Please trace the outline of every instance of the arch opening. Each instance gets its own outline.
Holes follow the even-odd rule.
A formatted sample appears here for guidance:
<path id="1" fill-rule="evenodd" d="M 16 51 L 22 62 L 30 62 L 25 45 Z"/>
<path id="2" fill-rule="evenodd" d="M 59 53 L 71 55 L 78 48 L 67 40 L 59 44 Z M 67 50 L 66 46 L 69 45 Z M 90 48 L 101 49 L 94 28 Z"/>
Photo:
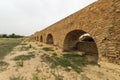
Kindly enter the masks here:
<path id="1" fill-rule="evenodd" d="M 39 41 L 39 37 L 37 35 L 36 37 L 36 41 Z"/>
<path id="2" fill-rule="evenodd" d="M 43 42 L 43 38 L 41 34 L 40 38 L 40 42 Z"/>
<path id="3" fill-rule="evenodd" d="M 48 34 L 47 37 L 46 43 L 49 44 L 53 44 L 54 43 L 52 34 Z"/>
<path id="4" fill-rule="evenodd" d="M 92 55 L 93 56 L 95 61 L 98 61 L 98 50 L 94 39 L 86 32 L 82 30 L 74 30 L 68 33 L 67 34 L 64 40 L 63 50 L 67 52 L 74 51 L 82 52 L 86 55 Z"/>

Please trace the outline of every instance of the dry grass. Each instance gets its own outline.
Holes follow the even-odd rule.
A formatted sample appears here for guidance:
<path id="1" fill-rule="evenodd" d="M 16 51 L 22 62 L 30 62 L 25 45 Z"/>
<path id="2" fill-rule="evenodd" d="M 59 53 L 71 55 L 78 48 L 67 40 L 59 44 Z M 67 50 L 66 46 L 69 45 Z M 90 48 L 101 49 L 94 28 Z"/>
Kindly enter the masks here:
<path id="1" fill-rule="evenodd" d="M 82 72 L 82 67 L 88 65 L 97 65 L 97 63 L 93 61 L 88 61 L 86 57 L 88 55 L 84 55 L 74 54 L 76 53 L 72 54 L 71 53 L 69 54 L 63 54 L 62 56 L 58 56 L 54 53 L 53 52 L 52 56 L 45 54 L 40 57 L 46 62 L 49 63 L 51 68 L 55 68 L 59 66 L 64 67 L 66 71 L 74 70 L 74 71 L 78 73 Z"/>
<path id="2" fill-rule="evenodd" d="M 13 48 L 18 45 L 21 41 L 21 39 L 17 39 L 9 38 L 0 38 L 0 59 L 4 58 L 10 51 L 12 51 Z"/>
<path id="3" fill-rule="evenodd" d="M 0 71 L 2 71 L 6 70 L 9 64 L 10 63 L 8 63 L 4 61 L 0 61 Z"/>

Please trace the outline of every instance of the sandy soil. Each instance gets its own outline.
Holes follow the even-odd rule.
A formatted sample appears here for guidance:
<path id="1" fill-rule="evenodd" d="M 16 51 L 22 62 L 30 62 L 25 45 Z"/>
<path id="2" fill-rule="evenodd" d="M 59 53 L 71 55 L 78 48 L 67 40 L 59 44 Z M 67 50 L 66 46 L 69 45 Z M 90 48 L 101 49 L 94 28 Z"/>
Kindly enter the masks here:
<path id="1" fill-rule="evenodd" d="M 56 69 L 54 69 L 54 70 L 49 67 L 49 64 L 45 63 L 41 58 L 40 56 L 44 54 L 50 54 L 50 52 L 46 52 L 41 49 L 42 47 L 49 46 L 41 43 L 39 43 L 26 41 L 22 42 L 27 44 L 26 46 L 30 45 L 31 44 L 33 48 L 30 49 L 25 51 L 23 51 L 19 49 L 23 46 L 22 44 L 17 46 L 18 47 L 15 47 L 13 51 L 8 55 L 4 58 L 4 61 L 8 62 L 9 64 L 8 68 L 6 70 L 2 71 L 0 71 L 0 80 L 10 80 L 9 78 L 13 76 L 22 76 L 27 79 L 24 80 L 34 80 L 32 79 L 34 75 L 40 76 L 39 77 L 39 79 L 42 80 L 59 80 L 54 78 L 56 77 L 54 76 L 58 75 L 63 76 L 63 80 L 120 80 L 120 70 L 118 65 L 109 64 L 102 62 L 104 63 L 99 63 L 105 66 L 98 67 L 100 66 L 97 66 L 89 65 L 83 68 L 84 71 L 79 74 L 74 71 L 67 72 L 61 67 L 60 67 Z M 15 56 L 21 55 L 24 54 L 28 54 L 30 52 L 34 52 L 35 56 L 36 57 L 29 60 L 24 61 L 24 66 L 22 67 L 20 67 L 16 65 L 16 61 L 12 60 Z M 61 53 L 61 51 L 62 50 L 58 49 L 54 52 Z M 56 48 L 55 46 L 53 49 Z M 111 67 L 112 65 L 113 67 L 113 68 Z M 43 46 L 40 45 L 42 44 Z"/>

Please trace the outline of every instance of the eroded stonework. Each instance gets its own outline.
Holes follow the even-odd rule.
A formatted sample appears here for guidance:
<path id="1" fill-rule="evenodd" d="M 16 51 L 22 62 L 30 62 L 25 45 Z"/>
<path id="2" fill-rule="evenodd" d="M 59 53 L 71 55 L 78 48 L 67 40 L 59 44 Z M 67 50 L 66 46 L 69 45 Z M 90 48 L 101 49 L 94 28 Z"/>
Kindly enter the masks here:
<path id="1" fill-rule="evenodd" d="M 118 64 L 120 64 L 120 0 L 98 0 L 98 1 L 77 12 L 71 15 L 56 23 L 41 31 L 36 32 L 35 34 L 31 36 L 31 39 L 38 41 L 41 41 L 40 38 L 42 35 L 43 40 L 42 40 L 45 44 L 47 41 L 47 35 L 50 34 L 53 36 L 53 40 L 54 40 L 53 44 L 59 46 L 59 47 L 64 49 L 65 41 L 65 39 L 68 33 L 75 30 L 81 30 L 86 32 L 90 34 L 90 35 L 95 41 L 96 45 L 98 49 L 99 61 L 103 61 Z M 81 33 L 82 35 L 82 32 Z"/>

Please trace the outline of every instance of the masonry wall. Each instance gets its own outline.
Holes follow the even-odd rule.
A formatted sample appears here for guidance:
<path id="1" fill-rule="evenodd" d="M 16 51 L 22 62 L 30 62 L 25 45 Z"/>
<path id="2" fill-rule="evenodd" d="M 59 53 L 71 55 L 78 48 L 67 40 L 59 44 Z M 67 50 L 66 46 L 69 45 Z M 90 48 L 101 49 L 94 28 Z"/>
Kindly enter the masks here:
<path id="1" fill-rule="evenodd" d="M 84 52 L 88 54 L 98 54 L 98 51 L 95 43 L 93 42 L 79 42 L 77 45 L 77 49 L 82 52 Z"/>
<path id="2" fill-rule="evenodd" d="M 95 40 L 98 50 L 99 57 L 99 61 L 112 62 L 110 63 L 120 64 L 120 1 L 118 0 L 100 0 L 96 2 L 77 12 L 56 23 L 43 30 L 36 33 L 35 33 L 33 38 L 36 39 L 36 37 L 40 37 L 42 34 L 43 38 L 43 42 L 46 43 L 46 39 L 48 34 L 52 34 L 54 42 L 54 45 L 56 45 L 60 47 L 61 48 L 63 48 L 64 42 L 66 36 L 70 31 L 77 30 L 82 30 L 90 34 L 93 39 Z"/>

